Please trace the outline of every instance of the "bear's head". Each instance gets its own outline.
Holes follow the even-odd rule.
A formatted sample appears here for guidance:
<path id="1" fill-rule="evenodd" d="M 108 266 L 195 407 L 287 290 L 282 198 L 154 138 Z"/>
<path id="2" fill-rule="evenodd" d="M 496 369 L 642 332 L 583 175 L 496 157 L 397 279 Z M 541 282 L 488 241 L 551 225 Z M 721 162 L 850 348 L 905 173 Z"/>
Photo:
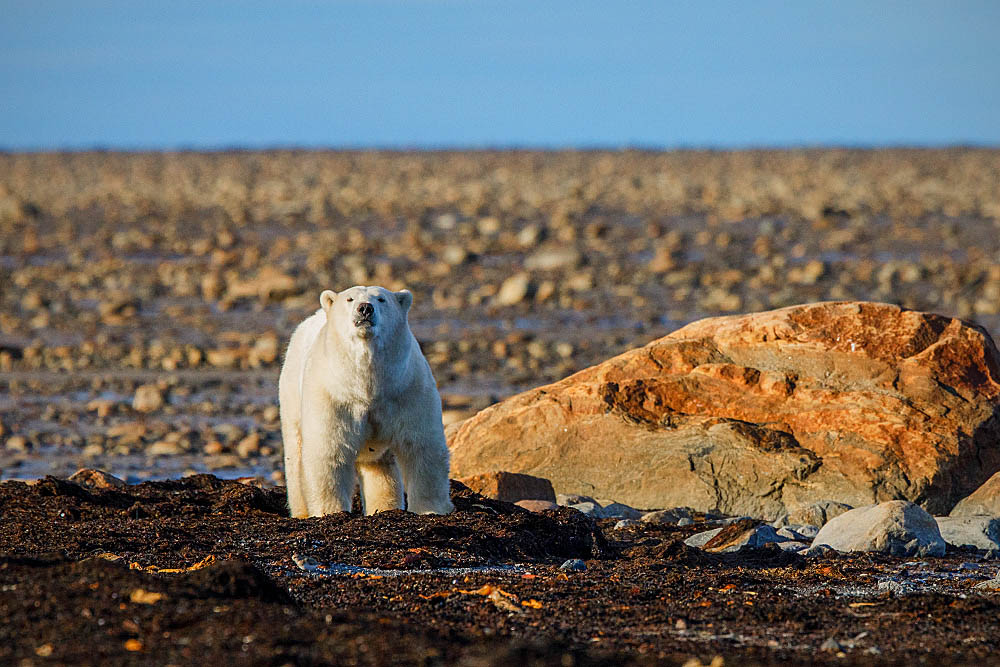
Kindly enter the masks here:
<path id="1" fill-rule="evenodd" d="M 392 292 L 382 287 L 372 286 L 355 286 L 338 293 L 331 290 L 324 290 L 320 296 L 320 304 L 326 314 L 328 323 L 332 323 L 332 327 L 341 338 L 369 341 L 395 336 L 400 328 L 406 326 L 408 311 L 412 303 L 413 295 L 407 290 Z"/>

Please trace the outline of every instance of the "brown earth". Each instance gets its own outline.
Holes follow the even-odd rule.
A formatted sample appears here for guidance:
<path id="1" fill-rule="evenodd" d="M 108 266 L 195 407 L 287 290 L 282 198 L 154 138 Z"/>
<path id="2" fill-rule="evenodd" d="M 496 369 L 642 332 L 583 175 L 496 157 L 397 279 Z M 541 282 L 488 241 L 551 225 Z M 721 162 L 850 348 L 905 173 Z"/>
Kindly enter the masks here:
<path id="1" fill-rule="evenodd" d="M 345 513 L 307 520 L 287 519 L 281 489 L 264 490 L 203 475 L 183 480 L 89 489 L 51 477 L 32 485 L 15 482 L 0 483 L 0 662 L 6 664 L 227 664 L 235 660 L 256 664 L 420 664 L 507 665 L 677 664 L 724 654 L 727 664 L 991 664 L 1000 646 L 995 626 L 1000 605 L 995 591 L 973 587 L 993 575 L 997 567 L 960 552 L 922 563 L 864 555 L 806 559 L 774 549 L 715 556 L 684 546 L 680 540 L 706 526 L 644 526 L 615 531 L 567 508 L 535 514 L 452 485 L 456 512 L 439 518 L 396 511 L 369 517 Z M 572 556 L 586 561 L 586 571 L 562 571 L 558 565 Z"/>
<path id="2" fill-rule="evenodd" d="M 1000 468 L 1000 355 L 987 332 L 959 320 L 876 303 L 831 302 L 698 321 L 653 342 L 554 383 L 514 396 L 451 428 L 452 470 L 458 476 L 500 467 L 548 478 L 560 492 L 589 494 L 647 508 L 684 506 L 771 519 L 817 501 L 831 500 L 859 506 L 898 498 L 920 503 L 932 512 L 945 513 Z"/>

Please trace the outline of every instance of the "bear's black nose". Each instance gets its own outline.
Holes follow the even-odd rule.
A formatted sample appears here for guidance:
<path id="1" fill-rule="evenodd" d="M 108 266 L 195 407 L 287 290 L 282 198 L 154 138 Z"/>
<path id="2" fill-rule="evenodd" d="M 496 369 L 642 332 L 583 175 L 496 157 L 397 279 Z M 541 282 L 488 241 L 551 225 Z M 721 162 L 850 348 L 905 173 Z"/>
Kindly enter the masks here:
<path id="1" fill-rule="evenodd" d="M 359 316 L 366 319 L 370 319 L 374 312 L 374 307 L 369 303 L 360 303 L 357 308 L 357 312 Z"/>

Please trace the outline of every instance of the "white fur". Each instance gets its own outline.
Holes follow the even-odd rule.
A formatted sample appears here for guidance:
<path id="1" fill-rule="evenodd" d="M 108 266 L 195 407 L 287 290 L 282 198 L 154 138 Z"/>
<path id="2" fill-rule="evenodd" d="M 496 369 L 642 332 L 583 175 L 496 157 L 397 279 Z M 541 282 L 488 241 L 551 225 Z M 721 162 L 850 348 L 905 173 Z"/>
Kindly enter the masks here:
<path id="1" fill-rule="evenodd" d="M 403 488 L 410 512 L 446 514 L 454 509 L 449 498 L 449 456 L 442 425 L 440 398 L 431 370 L 410 330 L 406 316 L 413 297 L 407 290 L 395 293 L 380 287 L 358 287 L 339 292 L 324 291 L 319 298 L 322 308 L 301 323 L 293 333 L 279 379 L 279 400 L 289 507 L 292 517 L 316 516 L 349 510 L 356 477 L 360 482 L 365 513 L 404 507 Z M 360 303 L 370 303 L 374 310 L 374 326 L 356 325 Z"/>

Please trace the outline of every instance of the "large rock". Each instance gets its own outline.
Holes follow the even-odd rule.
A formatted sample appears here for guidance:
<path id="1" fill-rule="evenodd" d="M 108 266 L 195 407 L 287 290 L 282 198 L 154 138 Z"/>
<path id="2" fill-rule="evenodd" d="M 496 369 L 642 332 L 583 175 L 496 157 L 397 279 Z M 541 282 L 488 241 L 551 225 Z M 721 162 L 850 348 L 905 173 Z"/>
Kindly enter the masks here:
<path id="1" fill-rule="evenodd" d="M 857 507 L 891 499 L 908 499 L 942 514 L 1000 468 L 1000 356 L 987 332 L 956 319 L 874 303 L 841 302 L 804 305 L 756 314 L 715 318 L 695 322 L 665 337 L 557 382 L 514 396 L 448 429 L 454 477 L 485 469 L 509 469 L 549 478 L 560 492 L 612 497 L 636 507 L 683 507 L 768 518 L 823 500 L 833 500 Z"/>
<path id="2" fill-rule="evenodd" d="M 1000 471 L 991 477 L 971 494 L 957 503 L 950 513 L 951 517 L 981 515 L 987 515 L 1000 518 Z"/>
<path id="3" fill-rule="evenodd" d="M 943 556 L 947 548 L 934 518 L 915 504 L 904 501 L 890 501 L 848 511 L 832 519 L 822 528 L 813 540 L 813 545 L 826 545 L 842 552 L 862 551 L 883 553 L 900 556 Z"/>
<path id="4" fill-rule="evenodd" d="M 942 537 L 947 543 L 957 547 L 970 546 L 989 551 L 1000 549 L 1000 518 L 989 516 L 958 516 L 954 517 L 935 517 Z"/>

